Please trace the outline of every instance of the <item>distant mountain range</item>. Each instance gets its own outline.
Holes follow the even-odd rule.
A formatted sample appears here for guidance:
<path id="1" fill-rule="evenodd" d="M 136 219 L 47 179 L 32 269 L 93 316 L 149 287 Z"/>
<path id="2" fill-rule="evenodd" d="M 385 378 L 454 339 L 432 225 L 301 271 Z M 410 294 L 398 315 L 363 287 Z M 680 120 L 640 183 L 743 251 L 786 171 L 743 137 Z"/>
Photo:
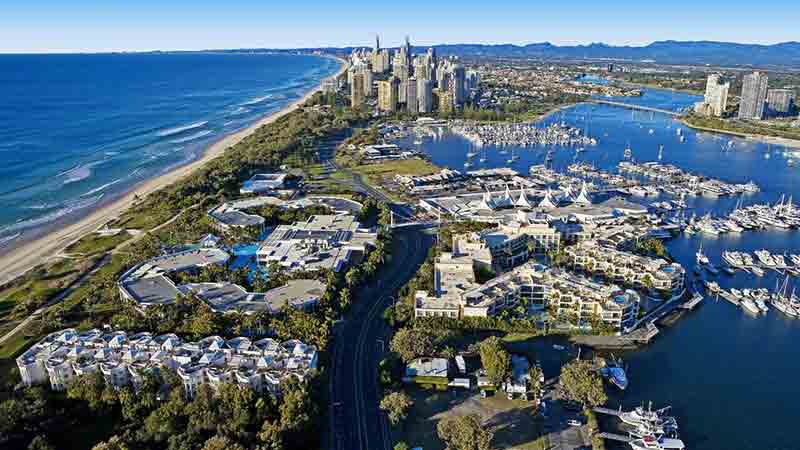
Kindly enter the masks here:
<path id="1" fill-rule="evenodd" d="M 570 60 L 587 60 L 652 61 L 665 64 L 678 64 L 726 66 L 751 66 L 800 68 L 800 42 L 788 42 L 770 45 L 747 44 L 707 41 L 669 41 L 654 42 L 646 46 L 614 46 L 600 43 L 572 46 L 558 46 L 547 42 L 524 45 L 502 44 L 493 45 L 481 44 L 454 44 L 434 46 L 438 53 L 446 55 L 497 57 L 517 57 Z M 336 49 L 350 52 L 354 47 Z M 335 49 L 314 49 L 331 51 Z"/>

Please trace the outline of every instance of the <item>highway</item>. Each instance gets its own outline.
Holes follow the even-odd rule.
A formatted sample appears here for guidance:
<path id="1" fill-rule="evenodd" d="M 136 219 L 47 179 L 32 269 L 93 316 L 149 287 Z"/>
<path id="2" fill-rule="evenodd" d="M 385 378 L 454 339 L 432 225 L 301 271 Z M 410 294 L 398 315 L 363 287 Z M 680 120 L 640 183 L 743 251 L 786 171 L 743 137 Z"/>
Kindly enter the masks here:
<path id="1" fill-rule="evenodd" d="M 325 442 L 330 450 L 384 449 L 390 450 L 391 443 L 387 418 L 378 408 L 382 390 L 378 382 L 378 364 L 386 353 L 391 330 L 383 319 L 383 311 L 393 302 L 396 291 L 412 277 L 424 261 L 428 251 L 433 243 L 433 236 L 420 230 L 404 229 L 394 231 L 391 259 L 381 269 L 376 280 L 360 291 L 347 317 L 335 327 L 331 356 L 332 366 L 330 373 L 328 390 L 330 405 L 327 438 Z"/>

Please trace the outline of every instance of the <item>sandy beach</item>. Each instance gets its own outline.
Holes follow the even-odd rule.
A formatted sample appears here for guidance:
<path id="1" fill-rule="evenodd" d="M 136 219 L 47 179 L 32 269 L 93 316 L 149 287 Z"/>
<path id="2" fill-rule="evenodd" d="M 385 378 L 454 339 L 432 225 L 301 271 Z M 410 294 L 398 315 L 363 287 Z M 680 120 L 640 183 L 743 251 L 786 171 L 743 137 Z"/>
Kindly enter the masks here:
<path id="1" fill-rule="evenodd" d="M 225 150 L 241 141 L 260 127 L 273 122 L 285 115 L 294 111 L 321 89 L 322 81 L 316 88 L 310 91 L 304 96 L 281 110 L 267 116 L 245 129 L 226 136 L 210 145 L 199 159 L 142 183 L 119 199 L 94 211 L 76 222 L 42 237 L 22 244 L 0 256 L 0 285 L 18 277 L 34 267 L 57 255 L 72 243 L 89 233 L 93 232 L 118 216 L 133 204 L 136 197 L 142 198 L 151 193 L 170 185 L 183 178 L 212 160 L 223 154 Z M 337 73 L 325 79 L 337 78 L 347 70 L 347 61 L 336 58 L 342 65 Z"/>

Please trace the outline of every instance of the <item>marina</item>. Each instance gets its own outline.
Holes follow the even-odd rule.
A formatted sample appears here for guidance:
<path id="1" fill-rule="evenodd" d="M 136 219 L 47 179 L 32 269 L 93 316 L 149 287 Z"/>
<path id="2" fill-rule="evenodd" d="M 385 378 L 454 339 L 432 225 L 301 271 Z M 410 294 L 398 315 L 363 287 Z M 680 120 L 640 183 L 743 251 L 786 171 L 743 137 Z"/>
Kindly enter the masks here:
<path id="1" fill-rule="evenodd" d="M 625 390 L 609 389 L 610 408 L 649 401 L 672 405 L 672 414 L 685 424 L 680 435 L 687 448 L 709 450 L 724 448 L 794 448 L 796 440 L 792 427 L 800 417 L 800 405 L 780 401 L 787 396 L 800 395 L 793 377 L 800 373 L 800 361 L 785 356 L 797 351 L 794 343 L 800 340 L 800 322 L 780 311 L 779 303 L 765 302 L 769 312 L 754 314 L 730 306 L 728 301 L 707 291 L 690 312 L 670 326 L 648 327 L 636 331 L 650 342 L 646 347 L 620 355 L 626 362 L 627 375 L 635 380 Z M 780 150 L 754 140 L 726 137 L 685 128 L 670 116 L 603 105 L 580 104 L 543 120 L 542 126 L 563 121 L 574 128 L 583 129 L 590 115 L 594 134 L 603 137 L 587 152 L 550 151 L 546 148 L 516 148 L 519 160 L 507 164 L 512 147 L 485 146 L 480 150 L 486 161 L 473 160 L 479 168 L 509 167 L 539 183 L 561 182 L 578 187 L 585 178 L 590 191 L 610 188 L 598 177 L 567 170 L 572 164 L 575 169 L 615 175 L 619 163 L 625 161 L 624 150 L 629 145 L 636 160 L 661 161 L 691 173 L 737 185 L 755 184 L 759 191 L 719 196 L 700 195 L 680 197 L 659 189 L 645 196 L 630 195 L 629 200 L 653 207 L 653 203 L 684 201 L 685 209 L 662 212 L 662 224 L 684 228 L 693 214 L 696 222 L 706 216 L 712 219 L 727 218 L 733 211 L 755 205 L 772 205 L 789 204 L 789 197 L 800 198 L 800 173 L 786 164 L 786 157 Z M 720 257 L 726 251 L 748 253 L 756 262 L 755 251 L 764 249 L 772 255 L 782 255 L 788 267 L 792 254 L 800 254 L 800 233 L 795 229 L 772 226 L 743 232 L 686 232 L 663 241 L 673 259 L 692 271 L 700 245 L 719 273 L 715 275 L 703 267 L 700 273 L 689 275 L 703 285 L 716 287 L 721 291 L 766 289 L 774 293 L 777 279 L 781 287 L 787 276 L 754 263 L 747 271 L 737 268 L 732 275 L 724 269 L 730 265 Z M 422 150 L 436 165 L 461 170 L 471 143 L 463 137 L 444 131 L 426 143 Z M 642 97 L 624 99 L 668 110 L 678 110 L 693 103 L 698 98 L 676 92 L 645 89 Z M 607 441 L 608 449 L 630 449 L 628 443 Z M 744 409 L 753 411 L 778 411 L 773 415 L 740 413 Z M 641 187 L 659 183 L 639 177 Z M 790 277 L 786 291 L 790 297 L 795 281 Z M 682 127 L 683 144 L 675 132 Z M 723 434 L 715 432 L 723 427 L 729 431 Z M 755 427 L 762 431 L 756 434 L 750 431 Z M 729 139 L 736 143 L 728 148 Z"/>

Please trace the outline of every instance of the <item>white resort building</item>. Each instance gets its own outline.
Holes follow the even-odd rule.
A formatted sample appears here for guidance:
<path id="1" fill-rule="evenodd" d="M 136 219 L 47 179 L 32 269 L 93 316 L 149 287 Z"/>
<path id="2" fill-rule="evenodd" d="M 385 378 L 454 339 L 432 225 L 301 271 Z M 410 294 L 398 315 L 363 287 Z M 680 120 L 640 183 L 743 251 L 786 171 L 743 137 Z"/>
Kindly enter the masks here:
<path id="1" fill-rule="evenodd" d="M 278 393 L 281 381 L 292 376 L 302 381 L 312 369 L 316 369 L 318 356 L 315 348 L 294 340 L 281 343 L 272 339 L 251 340 L 242 336 L 227 340 L 217 336 L 208 337 L 196 342 L 185 342 L 174 334 L 155 336 L 149 333 L 129 334 L 123 331 L 110 332 L 97 329 L 84 332 L 68 329 L 52 333 L 31 347 L 16 360 L 23 383 L 27 386 L 49 383 L 53 390 L 64 391 L 74 377 L 100 370 L 107 383 L 117 388 L 129 385 L 136 387 L 148 372 L 165 368 L 176 371 L 182 381 L 187 395 L 192 398 L 201 384 L 209 383 L 213 389 L 224 383 L 232 383 L 250 387 L 257 392 Z"/>
<path id="2" fill-rule="evenodd" d="M 378 237 L 377 232 L 362 228 L 352 215 L 340 214 L 338 215 L 316 215 L 303 222 L 278 226 L 259 247 L 257 253 L 258 263 L 266 266 L 276 263 L 290 270 L 313 270 L 328 269 L 339 271 L 357 257 L 366 252 L 367 246 L 374 245 Z"/>

